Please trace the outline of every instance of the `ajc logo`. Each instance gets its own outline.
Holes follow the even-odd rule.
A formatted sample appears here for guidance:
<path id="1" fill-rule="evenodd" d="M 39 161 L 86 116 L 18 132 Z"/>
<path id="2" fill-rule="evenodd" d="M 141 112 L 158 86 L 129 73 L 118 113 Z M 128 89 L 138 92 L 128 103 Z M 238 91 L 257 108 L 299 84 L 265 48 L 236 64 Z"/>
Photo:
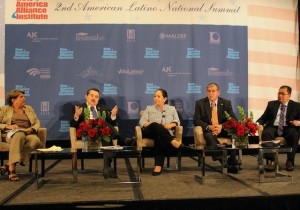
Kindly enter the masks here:
<path id="1" fill-rule="evenodd" d="M 38 36 L 37 37 L 38 32 L 28 32 L 27 35 L 27 37 L 32 38 L 37 38 Z"/>

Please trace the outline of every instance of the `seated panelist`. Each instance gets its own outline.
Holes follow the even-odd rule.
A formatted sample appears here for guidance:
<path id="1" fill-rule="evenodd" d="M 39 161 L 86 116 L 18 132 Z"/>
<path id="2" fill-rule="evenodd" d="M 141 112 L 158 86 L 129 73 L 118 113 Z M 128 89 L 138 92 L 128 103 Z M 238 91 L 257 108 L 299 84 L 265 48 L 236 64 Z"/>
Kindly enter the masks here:
<path id="1" fill-rule="evenodd" d="M 149 105 L 145 110 L 139 122 L 139 124 L 142 129 L 142 134 L 143 138 L 150 138 L 154 140 L 154 153 L 155 165 L 152 174 L 154 176 L 160 175 L 162 171 L 163 163 L 164 165 L 165 154 L 169 147 L 171 146 L 175 148 L 180 149 L 184 147 L 184 145 L 179 143 L 174 137 L 174 130 L 177 125 L 180 125 L 180 121 L 176 110 L 174 106 L 168 105 L 168 95 L 166 90 L 162 89 L 157 89 L 154 94 L 154 98 L 153 99 L 154 105 Z"/>

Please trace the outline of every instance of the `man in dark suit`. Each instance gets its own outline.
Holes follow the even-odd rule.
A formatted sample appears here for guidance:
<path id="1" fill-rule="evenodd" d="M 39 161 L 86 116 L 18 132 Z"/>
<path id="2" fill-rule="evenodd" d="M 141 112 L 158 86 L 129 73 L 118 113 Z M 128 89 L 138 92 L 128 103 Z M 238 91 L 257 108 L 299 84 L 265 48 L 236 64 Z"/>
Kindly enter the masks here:
<path id="1" fill-rule="evenodd" d="M 86 103 L 79 105 L 80 106 L 75 105 L 75 112 L 73 117 L 70 121 L 70 127 L 74 127 L 77 129 L 79 126 L 80 122 L 81 122 L 86 119 L 84 118 L 87 117 L 89 119 L 93 119 L 97 118 L 93 116 L 92 107 L 95 108 L 96 112 L 100 112 L 101 113 L 105 112 L 105 117 L 106 125 L 112 129 L 111 140 L 110 142 L 102 141 L 102 142 L 105 146 L 112 145 L 112 139 L 118 139 L 118 144 L 123 145 L 124 145 L 124 141 L 123 139 L 118 132 L 114 127 L 117 123 L 117 117 L 118 107 L 116 106 L 111 110 L 108 109 L 105 102 L 106 101 L 99 103 L 100 97 L 100 91 L 96 88 L 91 88 L 89 89 L 88 89 L 85 96 L 86 102 Z M 113 178 L 117 178 L 117 175 L 113 173 L 113 171 L 110 167 L 109 176 L 109 177 Z M 88 116 L 84 116 L 87 114 L 88 112 Z M 83 111 L 86 110 L 88 111 Z"/>
<path id="2" fill-rule="evenodd" d="M 231 101 L 220 97 L 220 90 L 218 84 L 214 83 L 209 83 L 206 90 L 207 92 L 207 97 L 197 100 L 195 105 L 194 120 L 194 126 L 201 126 L 204 134 L 204 138 L 207 146 L 210 147 L 215 147 L 220 143 L 217 138 L 220 137 L 228 137 L 228 133 L 223 128 L 223 124 L 228 121 L 225 114 L 225 110 L 232 118 L 236 119 L 235 115 L 232 108 Z M 236 151 L 232 151 L 232 153 L 229 160 L 228 159 L 228 164 L 237 165 L 236 155 Z M 217 122 L 213 122 L 213 118 L 212 113 L 213 106 L 217 107 Z M 213 160 L 217 160 L 221 161 L 221 156 L 213 156 Z"/>
<path id="3" fill-rule="evenodd" d="M 281 136 L 285 138 L 287 145 L 292 148 L 292 153 L 287 153 L 286 170 L 290 171 L 294 170 L 294 161 L 297 149 L 299 137 L 300 129 L 300 103 L 290 100 L 292 89 L 291 87 L 285 85 L 280 87 L 278 93 L 278 100 L 269 101 L 266 109 L 262 115 L 257 121 L 257 123 L 263 125 L 264 129 L 262 135 L 262 141 L 270 141 L 275 139 L 276 137 Z M 276 167 L 276 163 L 274 161 L 274 155 L 268 154 L 267 158 L 271 162 L 264 168 L 268 171 L 274 171 Z M 281 121 L 284 128 L 280 129 L 280 121 Z M 282 121 L 280 118 L 281 112 L 282 110 Z"/>

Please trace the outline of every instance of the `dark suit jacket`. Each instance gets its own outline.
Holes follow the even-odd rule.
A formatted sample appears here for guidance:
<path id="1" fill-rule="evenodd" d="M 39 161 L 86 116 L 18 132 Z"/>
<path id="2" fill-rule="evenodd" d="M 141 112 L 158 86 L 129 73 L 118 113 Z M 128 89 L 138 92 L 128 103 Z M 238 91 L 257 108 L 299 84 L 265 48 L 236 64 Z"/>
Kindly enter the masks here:
<path id="1" fill-rule="evenodd" d="M 106 114 L 106 118 L 105 120 L 108 126 L 111 127 L 116 126 L 117 121 L 116 119 L 114 120 L 111 119 L 111 114 L 109 110 L 106 106 L 102 104 L 98 104 L 96 107 L 98 112 L 99 110 L 101 114 L 104 110 Z M 75 121 L 73 117 L 70 122 L 70 127 L 75 127 L 77 129 L 79 126 L 80 122 L 82 122 L 85 118 L 84 114 L 84 110 L 77 121 Z M 86 108 L 87 108 L 87 104 L 85 103 L 80 105 L 83 109 Z"/>
<path id="2" fill-rule="evenodd" d="M 194 126 L 201 126 L 203 130 L 204 131 L 205 131 L 207 126 L 212 124 L 211 120 L 212 116 L 212 113 L 209 100 L 208 97 L 205 98 L 197 100 L 195 105 L 194 120 Z M 236 117 L 234 113 L 232 108 L 231 101 L 227 100 L 223 98 L 219 97 L 218 100 L 217 108 L 218 112 L 218 118 L 219 124 L 224 124 L 227 120 L 225 113 L 226 110 L 230 116 L 236 119 Z"/>
<path id="3" fill-rule="evenodd" d="M 262 115 L 257 121 L 258 123 L 267 127 L 269 126 L 273 126 L 275 121 L 276 117 L 280 104 L 281 103 L 277 100 L 273 100 L 275 101 L 269 101 L 266 109 Z M 295 120 L 300 120 L 300 103 L 296 102 L 292 100 L 289 100 L 287 108 L 286 116 L 286 120 L 287 126 L 291 126 L 290 121 Z"/>

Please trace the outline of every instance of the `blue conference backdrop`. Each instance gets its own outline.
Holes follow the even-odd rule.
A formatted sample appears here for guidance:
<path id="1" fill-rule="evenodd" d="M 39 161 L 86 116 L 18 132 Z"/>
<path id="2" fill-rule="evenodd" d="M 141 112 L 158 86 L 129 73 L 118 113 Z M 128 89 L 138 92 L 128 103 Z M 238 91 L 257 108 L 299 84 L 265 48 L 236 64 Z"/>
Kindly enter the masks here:
<path id="1" fill-rule="evenodd" d="M 105 99 L 110 108 L 117 104 L 119 108 L 119 125 L 121 134 L 127 137 L 134 135 L 134 127 L 138 121 L 140 111 L 153 103 L 153 93 L 158 88 L 163 88 L 168 91 L 170 104 L 176 106 L 184 128 L 184 136 L 191 136 L 193 127 L 192 120 L 196 100 L 206 96 L 206 87 L 209 82 L 216 82 L 220 85 L 222 97 L 231 99 L 236 112 L 236 106 L 241 105 L 248 110 L 248 70 L 247 27 L 243 26 L 195 25 L 141 25 L 111 24 L 37 25 L 33 24 L 25 25 L 10 24 L 5 26 L 5 88 L 7 92 L 14 88 L 25 90 L 28 104 L 33 106 L 43 126 L 48 128 L 48 135 L 47 140 L 62 140 L 69 139 L 69 121 L 73 115 L 74 104 L 83 103 L 87 88 L 96 87 L 102 91 L 101 97 Z"/>

